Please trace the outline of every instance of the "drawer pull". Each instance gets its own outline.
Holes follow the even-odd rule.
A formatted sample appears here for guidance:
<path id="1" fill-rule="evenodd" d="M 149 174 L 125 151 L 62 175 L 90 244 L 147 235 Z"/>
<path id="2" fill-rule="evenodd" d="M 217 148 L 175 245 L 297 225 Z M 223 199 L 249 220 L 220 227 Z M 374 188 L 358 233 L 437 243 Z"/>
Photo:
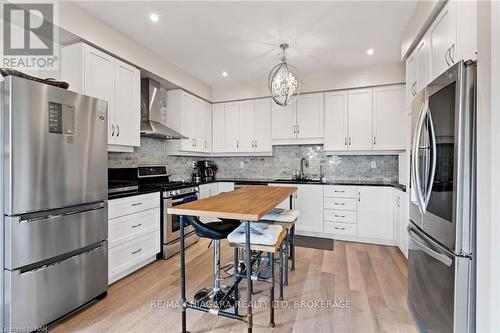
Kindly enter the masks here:
<path id="1" fill-rule="evenodd" d="M 334 229 L 339 230 L 344 230 L 347 228 L 343 227 L 334 227 Z"/>
<path id="2" fill-rule="evenodd" d="M 342 205 L 342 206 L 346 204 L 344 203 L 334 202 L 335 205 Z"/>
<path id="3" fill-rule="evenodd" d="M 343 190 L 335 190 L 335 193 L 345 193 L 345 191 Z"/>
<path id="4" fill-rule="evenodd" d="M 140 224 L 132 225 L 131 228 L 135 228 L 141 226 L 142 224 L 143 223 L 138 223 Z"/>
<path id="5" fill-rule="evenodd" d="M 136 202 L 138 203 L 134 203 L 130 206 L 138 206 L 142 204 L 142 202 Z"/>
<path id="6" fill-rule="evenodd" d="M 131 256 L 132 255 L 136 254 L 142 251 L 142 248 L 139 249 L 135 251 L 131 252 Z"/>
<path id="7" fill-rule="evenodd" d="M 345 218 L 345 215 L 339 215 L 335 214 L 334 217 L 341 218 Z"/>

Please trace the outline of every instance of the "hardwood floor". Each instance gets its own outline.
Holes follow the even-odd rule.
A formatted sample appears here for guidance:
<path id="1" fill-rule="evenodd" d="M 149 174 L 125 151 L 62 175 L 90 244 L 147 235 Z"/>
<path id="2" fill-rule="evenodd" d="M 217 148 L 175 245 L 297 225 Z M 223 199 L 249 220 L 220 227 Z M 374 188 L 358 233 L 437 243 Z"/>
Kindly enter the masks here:
<path id="1" fill-rule="evenodd" d="M 397 248 L 392 247 L 335 241 L 334 251 L 327 251 L 297 247 L 296 271 L 289 274 L 289 286 L 285 288 L 285 299 L 288 303 L 288 308 L 277 308 L 275 314 L 276 327 L 271 331 L 279 332 L 417 332 L 406 303 L 407 289 L 407 266 L 404 258 Z M 165 261 L 157 261 L 111 286 L 107 297 L 73 315 L 54 327 L 52 332 L 180 332 L 180 308 L 166 308 L 165 300 L 175 302 L 179 297 L 178 256 Z M 212 284 L 212 248 L 207 249 L 208 241 L 202 240 L 188 250 L 186 267 L 188 295 L 192 296 L 196 290 Z M 189 332 L 246 332 L 246 323 L 188 310 L 187 323 Z M 271 332 L 268 325 L 269 311 L 265 306 L 254 310 L 254 332 Z M 255 291 L 254 300 L 267 301 L 268 284 L 257 282 L 254 286 Z M 230 262 L 232 254 L 230 248 L 224 243 L 222 253 L 222 262 Z M 314 308 L 314 301 L 330 301 L 322 304 L 317 302 Z M 244 290 L 245 286 L 242 282 L 240 290 Z"/>

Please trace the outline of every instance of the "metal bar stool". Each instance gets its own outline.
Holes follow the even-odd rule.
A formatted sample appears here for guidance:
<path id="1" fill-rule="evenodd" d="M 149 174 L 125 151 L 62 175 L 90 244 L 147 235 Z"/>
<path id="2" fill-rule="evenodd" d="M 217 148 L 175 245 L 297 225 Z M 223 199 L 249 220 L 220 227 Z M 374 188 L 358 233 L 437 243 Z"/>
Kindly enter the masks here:
<path id="1" fill-rule="evenodd" d="M 185 218 L 194 228 L 197 235 L 203 238 L 211 239 L 214 243 L 214 283 L 213 287 L 204 288 L 196 292 L 193 298 L 194 298 L 195 304 L 204 308 L 222 310 L 235 306 L 235 299 L 231 295 L 233 288 L 229 288 L 221 285 L 220 268 L 220 240 L 225 238 L 240 225 L 240 222 L 235 220 L 227 220 L 216 222 L 202 223 L 200 219 L 194 216 L 181 216 L 181 218 Z"/>
<path id="2" fill-rule="evenodd" d="M 257 255 L 246 254 L 251 256 L 251 259 L 259 262 L 259 266 L 256 272 L 251 272 L 251 277 L 252 281 L 260 281 L 270 283 L 270 293 L 269 297 L 270 303 L 270 326 L 275 327 L 274 318 L 274 293 L 275 283 L 274 264 L 277 262 L 279 266 L 280 276 L 280 300 L 283 300 L 283 287 L 284 283 L 283 278 L 284 274 L 283 263 L 283 246 L 286 235 L 286 231 L 279 225 L 273 225 L 266 223 L 261 223 L 257 222 L 252 224 L 250 231 L 250 251 L 260 253 Z M 244 249 L 245 245 L 244 241 L 245 233 L 243 226 L 241 226 L 228 235 L 228 240 L 231 246 L 235 247 L 235 266 L 238 260 L 236 257 L 237 253 L 236 249 Z M 270 274 L 269 278 L 265 278 L 259 277 L 259 273 L 265 265 L 269 265 L 270 270 Z M 234 269 L 233 277 L 235 281 L 245 277 L 245 274 L 239 273 L 237 269 Z M 267 258 L 260 255 L 262 253 L 267 253 Z M 253 270 L 250 266 L 248 269 Z M 275 257 L 278 253 L 278 258 Z"/>
<path id="3" fill-rule="evenodd" d="M 289 261 L 292 257 L 292 265 L 291 270 L 294 271 L 295 269 L 295 233 L 294 231 L 295 227 L 295 223 L 300 215 L 300 211 L 290 209 L 290 210 L 278 208 L 275 208 L 261 218 L 260 222 L 264 222 L 272 224 L 276 224 L 281 225 L 286 232 L 285 241 L 285 251 L 286 255 L 285 266 L 285 280 L 284 285 L 287 286 L 288 284 L 288 273 Z"/>

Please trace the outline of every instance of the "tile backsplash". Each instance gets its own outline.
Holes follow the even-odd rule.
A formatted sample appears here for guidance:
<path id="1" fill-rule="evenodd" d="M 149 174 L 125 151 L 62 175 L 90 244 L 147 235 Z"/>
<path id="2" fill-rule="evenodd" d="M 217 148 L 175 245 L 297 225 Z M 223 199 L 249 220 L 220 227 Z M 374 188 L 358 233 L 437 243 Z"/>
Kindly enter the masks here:
<path id="1" fill-rule="evenodd" d="M 273 156 L 257 157 L 213 157 L 209 159 L 215 162 L 218 168 L 217 177 L 222 178 L 249 178 L 268 179 L 289 178 L 293 175 L 293 171 L 299 169 L 300 158 L 304 157 L 308 159 L 310 165 L 304 172 L 314 178 L 318 177 L 320 172 L 320 165 L 323 165 L 323 171 L 326 178 L 333 180 L 375 180 L 398 181 L 398 155 L 360 155 L 325 156 L 321 145 L 293 145 L 291 146 L 273 146 Z M 204 158 L 180 156 L 168 156 L 164 140 L 150 138 L 141 138 L 141 148 L 135 148 L 133 153 L 109 153 L 108 160 L 108 167 L 135 167 L 141 164 L 159 164 L 166 165 L 174 180 L 190 179 L 192 162 Z"/>

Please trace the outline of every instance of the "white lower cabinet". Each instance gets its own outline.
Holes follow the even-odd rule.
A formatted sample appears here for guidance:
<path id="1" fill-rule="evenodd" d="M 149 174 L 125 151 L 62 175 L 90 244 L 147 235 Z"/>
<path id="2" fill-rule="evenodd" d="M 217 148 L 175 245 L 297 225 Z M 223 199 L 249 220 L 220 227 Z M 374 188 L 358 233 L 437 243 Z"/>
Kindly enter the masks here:
<path id="1" fill-rule="evenodd" d="M 300 210 L 300 214 L 295 227 L 297 234 L 319 233 L 323 233 L 323 185 L 301 184 L 274 184 L 267 184 L 270 186 L 279 186 L 283 187 L 292 186 L 297 187 L 297 191 L 293 196 L 293 203 L 294 209 Z M 279 206 L 279 208 L 289 209 L 289 199 L 285 199 Z"/>
<path id="2" fill-rule="evenodd" d="M 209 183 L 207 184 L 203 184 L 199 185 L 199 198 L 202 199 L 207 198 L 211 196 L 219 194 L 218 193 L 218 184 L 216 183 Z"/>
<path id="3" fill-rule="evenodd" d="M 358 238 L 364 238 L 385 241 L 393 243 L 394 239 L 393 226 L 393 211 L 392 206 L 393 200 L 392 193 L 393 189 L 389 187 L 365 186 L 358 186 Z"/>
<path id="4" fill-rule="evenodd" d="M 220 193 L 232 191 L 235 189 L 234 186 L 234 182 L 218 182 L 217 185 L 217 193 L 215 194 L 220 194 Z"/>
<path id="5" fill-rule="evenodd" d="M 408 194 L 396 189 L 394 190 L 393 201 L 394 238 L 396 244 L 404 255 L 408 258 L 408 239 L 407 228 L 409 219 L 408 204 Z"/>
<path id="6" fill-rule="evenodd" d="M 122 278 L 150 262 L 156 260 L 156 254 L 160 252 L 160 194 L 157 192 L 140 195 L 109 200 L 108 229 L 108 244 L 109 248 L 108 255 L 108 283 L 110 284 Z"/>

